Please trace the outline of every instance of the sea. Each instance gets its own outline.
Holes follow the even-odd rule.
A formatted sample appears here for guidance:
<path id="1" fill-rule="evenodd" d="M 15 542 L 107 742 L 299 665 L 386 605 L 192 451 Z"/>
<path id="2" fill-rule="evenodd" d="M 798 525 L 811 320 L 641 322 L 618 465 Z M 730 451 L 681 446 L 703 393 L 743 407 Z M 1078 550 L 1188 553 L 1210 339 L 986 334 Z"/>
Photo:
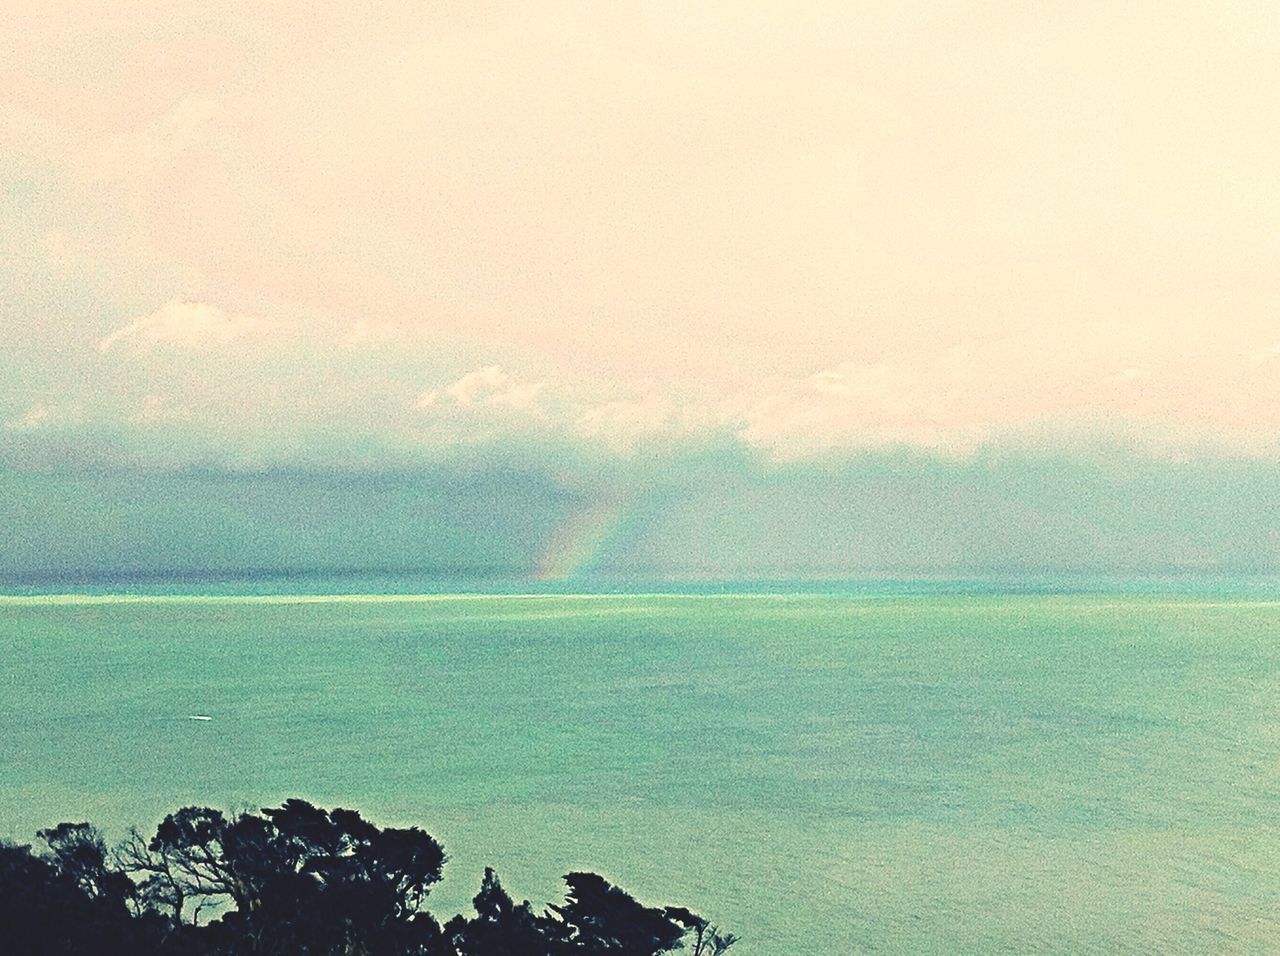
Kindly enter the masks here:
<path id="1" fill-rule="evenodd" d="M 352 806 L 378 824 L 420 825 L 442 841 L 450 858 L 429 907 L 440 920 L 468 907 L 485 866 L 493 866 L 512 895 L 541 906 L 561 899 L 563 873 L 584 868 L 604 875 L 649 904 L 684 904 L 740 938 L 732 956 L 871 953 L 1280 953 L 1280 581 L 1251 579 L 784 582 L 459 582 L 367 575 L 9 582 L 0 593 L 0 838 L 31 843 L 36 829 L 64 820 L 93 820 L 113 841 L 185 804 L 258 809 L 297 795 L 325 806 Z"/>

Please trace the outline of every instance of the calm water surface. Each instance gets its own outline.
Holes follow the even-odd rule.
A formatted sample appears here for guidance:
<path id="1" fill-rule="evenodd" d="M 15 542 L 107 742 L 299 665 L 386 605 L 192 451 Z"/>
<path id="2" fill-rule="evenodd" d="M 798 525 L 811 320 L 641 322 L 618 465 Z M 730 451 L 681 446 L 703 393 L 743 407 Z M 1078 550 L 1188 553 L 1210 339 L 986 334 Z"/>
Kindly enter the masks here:
<path id="1" fill-rule="evenodd" d="M 735 955 L 880 952 L 1280 952 L 1280 604 L 1248 596 L 905 594 L 828 595 L 574 595 L 329 598 L 217 596 L 147 600 L 0 598 L 0 836 L 29 840 L 37 826 L 89 817 L 117 836 L 125 823 L 154 826 L 157 813 L 187 803 L 264 806 L 292 795 L 359 808 L 378 823 L 420 823 L 443 841 L 452 858 L 432 909 L 442 918 L 466 905 L 488 863 L 514 894 L 542 903 L 558 899 L 558 875 L 576 867 L 598 870 L 649 902 L 683 902 L 745 937 Z"/>

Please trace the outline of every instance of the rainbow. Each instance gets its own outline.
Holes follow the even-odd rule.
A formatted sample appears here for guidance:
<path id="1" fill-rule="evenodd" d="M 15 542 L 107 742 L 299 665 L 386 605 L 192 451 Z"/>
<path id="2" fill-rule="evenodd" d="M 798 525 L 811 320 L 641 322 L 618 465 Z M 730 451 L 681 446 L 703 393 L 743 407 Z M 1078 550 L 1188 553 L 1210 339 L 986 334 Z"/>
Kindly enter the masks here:
<path id="1" fill-rule="evenodd" d="M 592 570 L 600 556 L 609 550 L 609 546 L 627 537 L 636 523 L 637 514 L 632 497 L 618 497 L 591 501 L 572 511 L 553 531 L 536 564 L 535 575 L 538 579 L 551 580 L 570 578 Z"/>

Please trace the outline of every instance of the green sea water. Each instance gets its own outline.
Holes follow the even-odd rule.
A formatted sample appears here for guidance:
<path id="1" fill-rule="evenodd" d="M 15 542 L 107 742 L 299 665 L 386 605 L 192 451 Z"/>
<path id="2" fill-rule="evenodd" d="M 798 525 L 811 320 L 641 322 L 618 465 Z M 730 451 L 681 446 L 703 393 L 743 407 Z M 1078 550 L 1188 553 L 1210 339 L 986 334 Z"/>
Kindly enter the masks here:
<path id="1" fill-rule="evenodd" d="M 64 819 L 94 819 L 118 837 L 127 822 L 152 827 L 158 813 L 188 803 L 265 806 L 293 795 L 359 808 L 378 823 L 419 823 L 443 841 L 451 858 L 431 909 L 441 918 L 467 905 L 485 865 L 494 865 L 511 892 L 539 904 L 559 899 L 558 874 L 584 867 L 605 874 L 649 903 L 684 903 L 741 935 L 740 956 L 855 952 L 1262 953 L 1280 950 L 1280 603 L 1249 589 L 1015 594 L 993 588 L 823 587 L 821 593 L 745 593 L 706 586 L 691 594 L 530 594 L 316 597 L 237 593 L 211 586 L 202 597 L 0 597 L 0 836 L 29 841 L 36 828 Z"/>

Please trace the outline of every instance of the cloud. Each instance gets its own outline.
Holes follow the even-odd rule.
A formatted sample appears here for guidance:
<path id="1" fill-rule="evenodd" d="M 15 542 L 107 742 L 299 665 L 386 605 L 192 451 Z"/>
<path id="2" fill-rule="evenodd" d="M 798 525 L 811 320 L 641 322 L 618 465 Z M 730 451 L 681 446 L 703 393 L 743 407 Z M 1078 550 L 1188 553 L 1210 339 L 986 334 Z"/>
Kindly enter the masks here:
<path id="1" fill-rule="evenodd" d="M 461 405 L 484 405 L 517 409 L 527 409 L 532 408 L 545 388 L 545 382 L 524 382 L 513 379 L 500 365 L 490 365 L 467 374 L 446 388 L 445 393 Z"/>
<path id="2" fill-rule="evenodd" d="M 805 378 L 782 383 L 748 406 L 737 435 L 750 446 L 765 449 L 779 459 L 791 459 L 835 448 L 851 449 L 903 445 L 951 453 L 972 451 L 991 432 L 976 410 L 955 400 L 957 372 L 941 378 L 936 368 L 925 374 L 906 364 L 846 362 L 817 372 Z"/>
<path id="3" fill-rule="evenodd" d="M 19 375 L 0 382 L 0 401 L 14 414 L 37 394 L 78 402 L 114 423 L 136 419 L 146 394 L 183 396 L 193 443 L 302 449 L 341 429 L 373 457 L 416 441 L 574 441 L 623 453 L 723 433 L 777 458 L 900 444 L 953 453 L 1019 430 L 1059 442 L 1058 423 L 1075 418 L 1272 448 L 1280 429 L 1275 339 L 1277 182 L 1266 167 L 1267 103 L 1255 95 L 1278 24 L 1254 4 L 1217 12 L 1185 4 L 1152 22 L 1100 5 L 1057 3 L 1055 17 L 1030 17 L 1005 4 L 961 17 L 934 17 L 931 5 L 817 4 L 802 18 L 777 6 L 746 17 L 728 0 L 700 4 L 696 14 L 665 0 L 622 14 L 550 0 L 512 17 L 498 8 L 389 2 L 375 19 L 343 6 L 174 2 L 149 13 L 114 0 L 69 12 L 22 0 L 1 71 L 0 129 L 18 148 L 5 223 L 24 262 L 19 275 L 0 261 L 0 284 L 28 299 L 0 319 L 0 340 L 20 346 Z M 188 296 L 113 330 L 93 316 L 132 316 L 168 300 L 176 289 Z M 1187 70 L 1181 50 L 1204 49 L 1203 70 Z M 137 362 L 99 362 L 93 348 L 130 354 Z"/>
<path id="4" fill-rule="evenodd" d="M 221 346 L 271 330 L 271 324 L 255 318 L 229 313 L 211 304 L 173 299 L 155 312 L 137 319 L 115 330 L 98 343 L 98 350 L 105 353 L 120 343 L 131 342 L 143 347 L 164 346 L 180 349 L 193 349 L 211 346 Z"/>
<path id="5" fill-rule="evenodd" d="M 499 365 L 488 365 L 468 373 L 442 389 L 423 392 L 417 400 L 418 408 L 425 409 L 448 404 L 461 407 L 485 407 L 530 412 L 537 411 L 540 398 L 546 390 L 546 382 L 527 382 L 513 378 Z"/>
<path id="6" fill-rule="evenodd" d="M 514 376 L 499 364 L 481 366 L 443 387 L 422 392 L 414 402 L 418 411 L 431 414 L 435 426 L 429 433 L 434 440 L 449 440 L 450 425 L 455 439 L 474 443 L 478 436 L 519 440 L 530 435 L 603 448 L 624 456 L 645 445 L 670 447 L 697 434 L 727 428 L 731 423 L 720 404 L 695 399 L 675 400 L 649 387 L 630 390 L 620 384 L 611 389 L 599 386 L 589 387 L 580 382 L 529 380 Z"/>
<path id="7" fill-rule="evenodd" d="M 691 438 L 699 429 L 697 425 L 702 409 L 694 404 L 682 404 L 651 394 L 640 398 L 625 398 L 577 407 L 569 427 L 573 434 L 619 455 L 627 455 L 645 446 L 667 446 Z"/>

